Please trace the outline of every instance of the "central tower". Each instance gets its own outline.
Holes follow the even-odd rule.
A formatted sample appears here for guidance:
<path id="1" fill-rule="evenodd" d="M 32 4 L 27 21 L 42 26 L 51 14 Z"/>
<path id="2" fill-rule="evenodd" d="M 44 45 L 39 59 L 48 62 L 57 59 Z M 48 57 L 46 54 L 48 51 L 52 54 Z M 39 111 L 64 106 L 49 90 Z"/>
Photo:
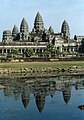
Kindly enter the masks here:
<path id="1" fill-rule="evenodd" d="M 70 31 L 69 26 L 66 20 L 64 20 L 62 24 L 61 31 L 61 33 L 63 33 L 64 38 L 69 39 L 70 39 Z"/>
<path id="2" fill-rule="evenodd" d="M 44 31 L 44 25 L 42 17 L 39 12 L 38 12 L 35 18 L 34 24 L 34 28 L 36 31 L 37 32 Z"/>

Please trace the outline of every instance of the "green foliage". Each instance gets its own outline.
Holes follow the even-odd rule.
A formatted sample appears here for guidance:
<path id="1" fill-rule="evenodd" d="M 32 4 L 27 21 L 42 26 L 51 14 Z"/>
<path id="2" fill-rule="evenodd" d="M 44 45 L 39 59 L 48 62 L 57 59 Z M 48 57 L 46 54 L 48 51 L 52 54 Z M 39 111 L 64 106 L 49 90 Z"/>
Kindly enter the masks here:
<path id="1" fill-rule="evenodd" d="M 19 53 L 19 50 L 15 48 L 14 49 L 13 48 L 11 52 L 12 54 L 12 58 L 15 57 L 13 58 L 17 58 L 17 57 Z"/>
<path id="2" fill-rule="evenodd" d="M 55 61 L 57 62 L 21 62 L 23 63 L 19 62 L 18 63 L 16 62 L 17 63 L 7 62 L 1 62 L 0 64 L 0 68 L 5 68 L 3 69 L 8 68 L 13 68 L 18 69 L 23 68 L 27 68 L 31 69 L 32 67 L 32 69 L 37 68 L 41 69 L 42 68 L 50 68 L 48 67 L 55 68 L 68 68 L 74 66 L 79 66 L 84 67 L 84 61 L 57 61 L 59 62 Z"/>
<path id="3" fill-rule="evenodd" d="M 12 49 L 11 53 L 15 55 L 18 55 L 19 54 L 19 50 L 15 48 L 13 49 Z"/>
<path id="4" fill-rule="evenodd" d="M 44 55 L 45 54 L 46 56 L 50 55 L 48 56 L 55 56 L 56 52 L 56 49 L 53 44 L 49 43 L 46 48 L 45 51 Z"/>
<path id="5" fill-rule="evenodd" d="M 25 53 L 27 57 L 29 57 L 33 55 L 34 54 L 34 50 L 32 48 L 28 48 L 28 50 L 27 48 Z"/>

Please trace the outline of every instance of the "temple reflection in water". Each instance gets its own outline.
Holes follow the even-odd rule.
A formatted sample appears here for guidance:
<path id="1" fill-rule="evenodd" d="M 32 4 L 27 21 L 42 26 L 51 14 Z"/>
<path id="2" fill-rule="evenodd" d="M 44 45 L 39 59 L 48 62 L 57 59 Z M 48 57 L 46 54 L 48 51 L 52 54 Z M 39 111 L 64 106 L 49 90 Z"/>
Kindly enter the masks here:
<path id="1" fill-rule="evenodd" d="M 24 108 L 28 108 L 28 105 L 31 99 L 30 98 L 31 94 L 33 94 L 36 105 L 39 112 L 42 112 L 45 106 L 46 98 L 47 96 L 51 96 L 52 100 L 55 94 L 56 97 L 56 92 L 59 91 L 61 92 L 63 97 L 64 103 L 68 104 L 70 100 L 71 96 L 72 87 L 73 85 L 75 89 L 83 89 L 84 87 L 84 80 L 82 80 L 82 82 L 78 80 L 74 81 L 74 79 L 70 78 L 69 80 L 65 77 L 66 78 L 61 78 L 61 81 L 58 77 L 57 79 L 59 80 L 52 79 L 46 80 L 48 79 L 41 80 L 43 79 L 39 80 L 40 79 L 34 80 L 26 80 L 25 82 L 19 83 L 14 81 L 14 84 L 13 81 L 9 82 L 10 84 L 7 83 L 7 80 L 4 84 L 4 87 L 3 92 L 5 97 L 14 97 L 14 98 L 16 101 L 21 100 L 24 107 Z M 66 80 L 63 80 L 64 79 Z"/>
<path id="2" fill-rule="evenodd" d="M 29 86 L 27 84 L 23 84 L 21 91 L 21 94 L 22 102 L 25 108 L 28 106 L 29 101 L 30 97 L 30 93 Z"/>

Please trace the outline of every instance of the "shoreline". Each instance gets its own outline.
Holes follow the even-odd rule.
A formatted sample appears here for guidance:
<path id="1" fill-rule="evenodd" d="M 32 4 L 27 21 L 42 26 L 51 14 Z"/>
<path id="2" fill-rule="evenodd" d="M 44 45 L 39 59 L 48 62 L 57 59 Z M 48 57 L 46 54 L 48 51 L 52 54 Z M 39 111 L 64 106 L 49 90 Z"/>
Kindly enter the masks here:
<path id="1" fill-rule="evenodd" d="M 24 75 L 29 74 L 34 74 L 32 75 L 36 74 L 39 75 L 37 74 L 42 74 L 44 73 L 50 75 L 52 74 L 50 73 L 56 74 L 54 75 L 59 74 L 60 76 L 60 73 L 65 74 L 63 75 L 70 74 L 84 74 L 84 61 L 71 61 L 73 62 L 69 61 L 67 62 L 65 61 L 62 61 L 58 62 L 30 62 L 14 63 L 0 63 L 0 75 L 4 75 L 19 74 L 17 75 L 22 74 Z"/>
<path id="2" fill-rule="evenodd" d="M 6 76 L 17 75 L 15 76 L 19 75 L 24 76 L 28 76 L 43 77 L 54 77 L 62 75 L 80 75 L 78 74 L 83 75 L 84 73 L 84 68 L 79 67 L 75 66 L 74 66 L 70 68 L 55 68 L 57 69 L 49 68 L 44 68 L 38 69 L 40 68 L 32 69 L 34 68 L 29 69 L 27 68 L 15 69 L 11 68 L 5 69 L 7 68 L 3 69 L 0 68 L 0 76 Z"/>

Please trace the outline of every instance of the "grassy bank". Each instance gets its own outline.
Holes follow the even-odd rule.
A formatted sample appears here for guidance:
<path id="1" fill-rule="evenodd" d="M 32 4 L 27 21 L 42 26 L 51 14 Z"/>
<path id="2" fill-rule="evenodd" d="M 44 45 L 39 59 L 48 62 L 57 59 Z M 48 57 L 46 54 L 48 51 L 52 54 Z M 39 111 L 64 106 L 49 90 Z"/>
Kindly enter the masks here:
<path id="1" fill-rule="evenodd" d="M 64 62 L 58 61 L 60 62 L 23 62 L 9 63 L 0 63 L 0 68 L 7 68 L 5 69 L 10 68 L 18 69 L 23 68 L 49 68 L 47 67 L 56 68 L 68 68 L 74 66 L 80 66 L 84 67 L 84 61 L 69 61 L 71 62 L 67 61 L 62 61 Z"/>

